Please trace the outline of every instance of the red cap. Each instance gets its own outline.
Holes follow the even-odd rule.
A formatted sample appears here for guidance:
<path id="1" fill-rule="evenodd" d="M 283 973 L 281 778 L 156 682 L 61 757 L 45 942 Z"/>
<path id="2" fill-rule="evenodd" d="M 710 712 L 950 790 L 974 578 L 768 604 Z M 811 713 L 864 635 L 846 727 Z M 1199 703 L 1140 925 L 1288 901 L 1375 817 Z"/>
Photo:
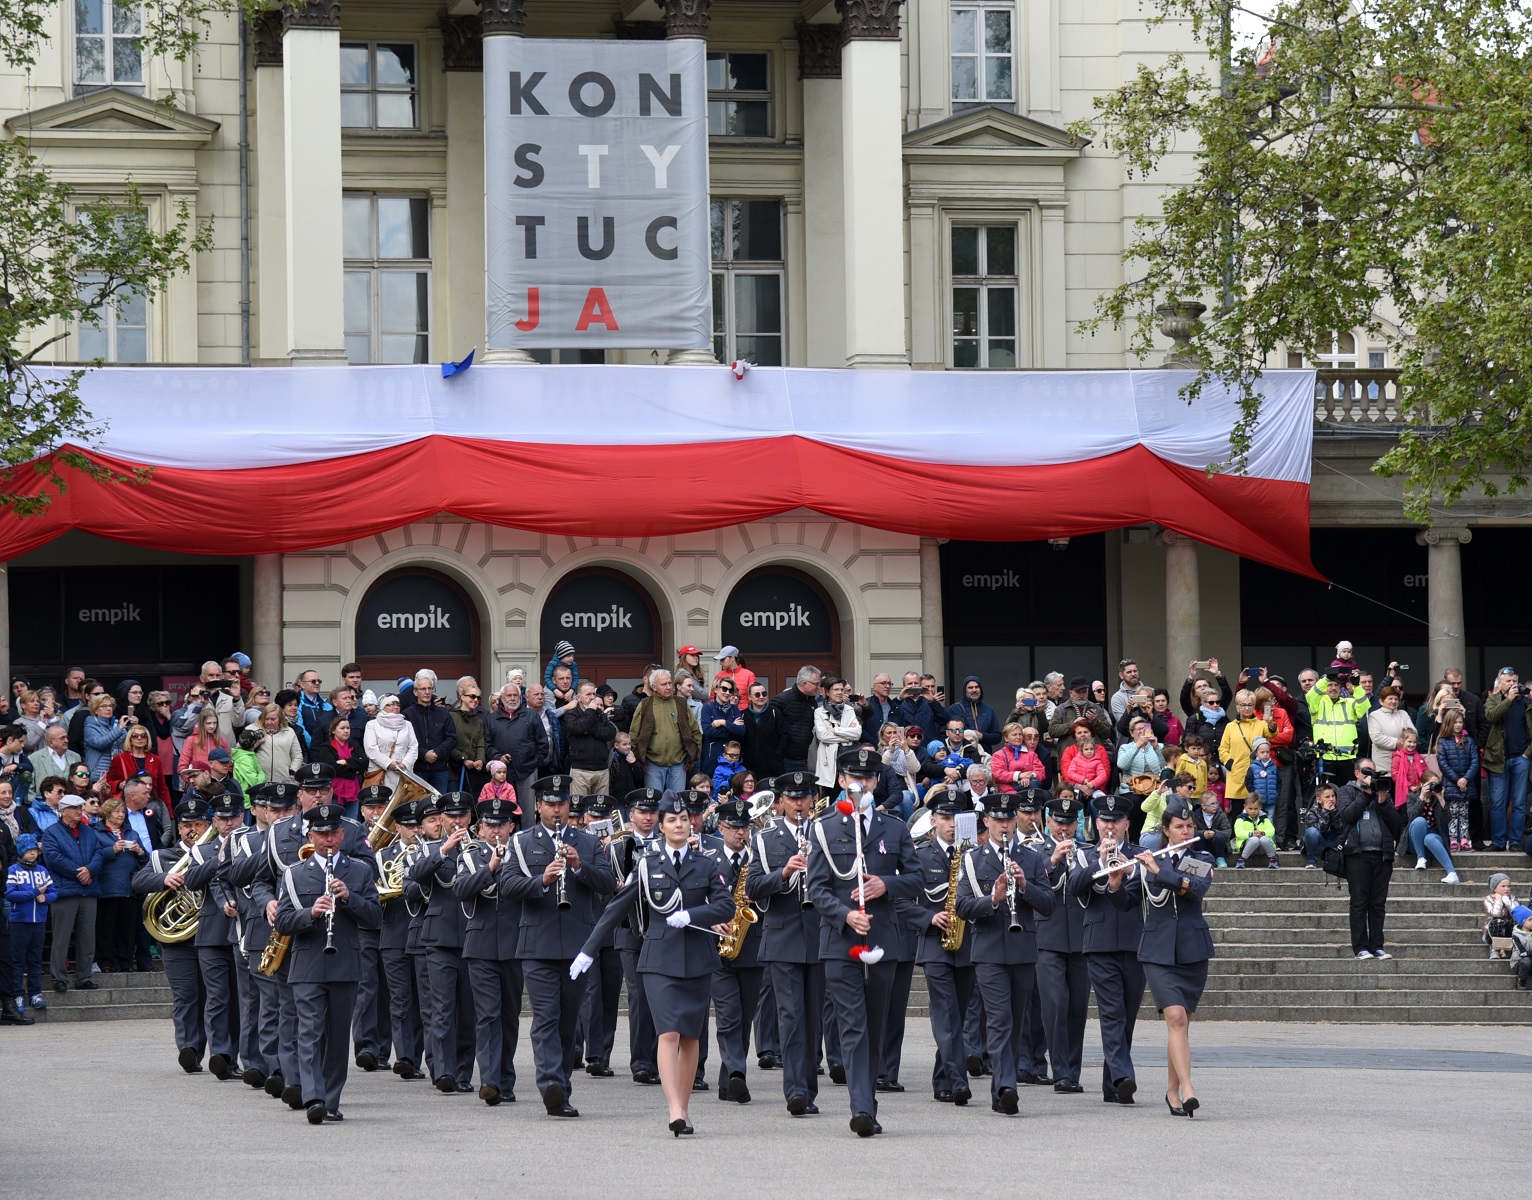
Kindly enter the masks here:
<path id="1" fill-rule="evenodd" d="M 677 652 L 679 656 L 682 656 L 691 654 L 700 655 L 700 651 L 696 646 L 688 645 L 680 648 Z"/>

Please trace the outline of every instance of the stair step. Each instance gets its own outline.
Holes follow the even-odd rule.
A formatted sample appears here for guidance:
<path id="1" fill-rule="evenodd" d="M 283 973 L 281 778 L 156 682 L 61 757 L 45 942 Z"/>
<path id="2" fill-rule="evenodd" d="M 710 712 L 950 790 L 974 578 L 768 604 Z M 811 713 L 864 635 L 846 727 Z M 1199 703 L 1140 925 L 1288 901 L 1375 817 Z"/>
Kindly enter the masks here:
<path id="1" fill-rule="evenodd" d="M 1510 973 L 1510 964 L 1506 961 L 1475 957 L 1465 958 L 1458 956 L 1434 958 L 1420 956 L 1412 950 L 1408 957 L 1382 961 L 1356 962 L 1348 944 L 1336 947 L 1345 952 L 1332 957 L 1348 964 L 1350 969 L 1381 974 L 1413 974 L 1438 977 L 1452 975 L 1502 977 Z M 1210 979 L 1278 977 L 1284 982 L 1301 975 L 1338 971 L 1341 963 L 1313 955 L 1272 957 L 1267 952 L 1258 957 L 1234 957 L 1225 952 L 1239 947 L 1219 947 L 1219 954 L 1210 963 Z"/>
<path id="2" fill-rule="evenodd" d="M 53 1008 L 31 1014 L 40 1021 L 53 1022 L 158 1019 L 168 1020 L 171 1014 L 168 1000 L 163 1003 L 142 1003 L 96 1004 Z"/>
<path id="3" fill-rule="evenodd" d="M 1391 990 L 1367 986 L 1361 981 L 1349 981 L 1349 986 L 1341 988 L 1277 989 L 1240 991 L 1210 988 L 1204 995 L 1204 1002 L 1211 1006 L 1233 1005 L 1260 1008 L 1277 1008 L 1291 1005 L 1297 999 L 1311 1005 L 1331 1007 L 1346 1006 L 1379 1006 L 1443 1007 L 1456 1011 L 1476 1010 L 1485 1005 L 1512 1003 L 1516 995 L 1513 979 L 1494 989 L 1454 990 L 1430 988 L 1418 990 Z M 1532 1006 L 1522 1003 L 1522 1021 L 1532 1015 Z"/>

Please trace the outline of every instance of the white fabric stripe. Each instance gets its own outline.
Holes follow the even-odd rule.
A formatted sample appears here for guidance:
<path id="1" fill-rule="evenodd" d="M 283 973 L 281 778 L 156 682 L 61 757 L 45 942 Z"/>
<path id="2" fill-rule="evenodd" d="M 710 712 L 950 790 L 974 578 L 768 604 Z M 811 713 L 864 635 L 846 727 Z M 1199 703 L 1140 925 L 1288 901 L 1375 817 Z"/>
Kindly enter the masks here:
<path id="1" fill-rule="evenodd" d="M 962 465 L 1029 466 L 1087 461 L 1142 445 L 1164 460 L 1197 470 L 1227 457 L 1227 435 L 1239 415 L 1234 396 L 1212 386 L 1190 407 L 1176 393 L 1192 376 L 1178 371 L 953 372 L 753 369 L 739 382 L 727 368 L 616 366 L 480 366 L 446 381 L 435 366 L 330 368 L 105 368 L 87 373 L 81 385 L 85 405 L 107 431 L 91 448 L 139 464 L 209 470 L 287 465 L 387 449 L 435 434 L 533 444 L 656 446 L 793 436 L 906 461 Z M 1271 371 L 1259 383 L 1265 410 L 1247 470 L 1254 477 L 1306 483 L 1309 479 L 1314 383 L 1313 371 Z"/>

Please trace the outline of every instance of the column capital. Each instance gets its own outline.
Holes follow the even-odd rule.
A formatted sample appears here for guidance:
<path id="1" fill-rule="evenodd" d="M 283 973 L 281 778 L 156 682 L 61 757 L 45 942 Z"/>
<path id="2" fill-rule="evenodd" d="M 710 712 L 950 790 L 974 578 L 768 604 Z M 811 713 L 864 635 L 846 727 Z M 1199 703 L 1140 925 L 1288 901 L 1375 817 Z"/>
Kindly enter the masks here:
<path id="1" fill-rule="evenodd" d="M 480 17 L 483 36 L 507 35 L 512 36 L 522 36 L 525 20 L 525 0 L 480 0 Z"/>
<path id="2" fill-rule="evenodd" d="M 283 17 L 283 32 L 297 28 L 330 29 L 339 30 L 341 21 L 341 0 L 288 0 L 282 11 Z"/>
<path id="3" fill-rule="evenodd" d="M 842 26 L 845 41 L 860 40 L 900 40 L 899 10 L 903 0 L 836 0 L 836 8 L 842 15 Z"/>
<path id="4" fill-rule="evenodd" d="M 710 0 L 663 0 L 666 34 L 667 39 L 706 39 L 708 33 Z"/>
<path id="5" fill-rule="evenodd" d="M 266 9 L 255 14 L 250 21 L 255 67 L 280 67 L 283 61 L 282 46 L 283 12 L 276 9 Z"/>
<path id="6" fill-rule="evenodd" d="M 1472 539 L 1472 530 L 1464 526 L 1433 526 L 1416 532 L 1417 545 L 1434 546 L 1445 543 L 1468 544 Z"/>
<path id="7" fill-rule="evenodd" d="M 841 24 L 807 24 L 800 21 L 795 27 L 798 44 L 798 71 L 800 80 L 812 78 L 841 78 L 841 46 L 845 36 Z"/>
<path id="8" fill-rule="evenodd" d="M 1166 528 L 1161 528 L 1156 535 L 1156 540 L 1167 547 L 1179 544 L 1189 544 L 1193 546 L 1198 544 L 1197 539 L 1191 538 L 1174 530 Z"/>
<path id="9" fill-rule="evenodd" d="M 440 27 L 442 33 L 443 67 L 444 71 L 458 71 L 475 72 L 483 70 L 483 25 L 480 18 L 472 15 L 458 16 L 447 14 L 441 18 Z"/>

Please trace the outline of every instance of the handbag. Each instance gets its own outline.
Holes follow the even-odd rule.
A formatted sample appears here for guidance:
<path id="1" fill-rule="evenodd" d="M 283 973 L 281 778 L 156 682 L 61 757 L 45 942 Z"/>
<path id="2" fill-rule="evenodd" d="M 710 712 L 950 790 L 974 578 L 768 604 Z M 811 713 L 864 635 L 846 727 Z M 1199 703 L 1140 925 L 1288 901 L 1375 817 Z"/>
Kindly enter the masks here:
<path id="1" fill-rule="evenodd" d="M 362 787 L 368 787 L 384 784 L 387 771 L 383 769 L 373 769 L 364 773 L 362 777 Z"/>
<path id="2" fill-rule="evenodd" d="M 1321 865 L 1324 872 L 1330 875 L 1338 877 L 1345 877 L 1346 873 L 1344 852 L 1338 847 L 1331 847 L 1323 850 L 1320 857 Z"/>

